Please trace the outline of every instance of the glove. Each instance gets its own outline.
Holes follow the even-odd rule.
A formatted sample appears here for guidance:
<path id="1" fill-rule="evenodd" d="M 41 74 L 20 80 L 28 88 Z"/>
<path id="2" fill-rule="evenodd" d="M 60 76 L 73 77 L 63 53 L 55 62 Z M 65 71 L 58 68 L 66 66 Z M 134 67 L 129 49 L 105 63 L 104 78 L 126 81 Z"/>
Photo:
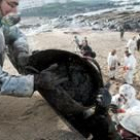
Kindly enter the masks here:
<path id="1" fill-rule="evenodd" d="M 112 112 L 116 114 L 119 113 L 125 113 L 125 110 L 120 108 L 116 105 L 114 104 L 110 104 L 109 108 Z"/>
<path id="2" fill-rule="evenodd" d="M 118 113 L 118 111 L 116 111 L 120 108 L 118 106 L 114 104 L 110 104 L 109 108 L 111 112 L 112 111 L 114 113 Z"/>
<path id="3" fill-rule="evenodd" d="M 107 88 L 101 88 L 99 91 L 99 93 L 96 99 L 96 105 L 102 107 L 108 107 L 110 105 L 111 101 L 111 96 Z"/>
<path id="4" fill-rule="evenodd" d="M 65 82 L 69 79 L 65 78 L 64 78 L 56 74 L 55 72 L 57 69 L 57 65 L 52 65 L 51 67 L 47 68 L 48 69 L 42 71 L 38 74 L 35 74 L 34 77 L 34 90 L 39 90 L 37 91 L 44 90 L 52 90 L 56 88 L 57 88 L 57 86 L 64 82 Z"/>

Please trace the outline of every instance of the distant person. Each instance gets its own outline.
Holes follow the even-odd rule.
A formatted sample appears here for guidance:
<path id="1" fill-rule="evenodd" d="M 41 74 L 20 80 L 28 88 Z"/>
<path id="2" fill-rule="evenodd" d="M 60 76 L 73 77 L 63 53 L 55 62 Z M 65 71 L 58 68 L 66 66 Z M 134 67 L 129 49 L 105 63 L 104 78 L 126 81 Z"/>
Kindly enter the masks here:
<path id="1" fill-rule="evenodd" d="M 88 42 L 87 37 L 83 37 L 85 38 L 81 41 L 80 40 L 77 36 L 74 36 L 74 42 L 76 43 L 75 52 L 77 54 L 79 54 L 79 52 L 82 56 L 91 58 L 95 58 L 96 57 L 96 53 L 92 51 L 92 49 L 88 44 Z"/>
<path id="2" fill-rule="evenodd" d="M 75 53 L 78 54 L 80 53 L 82 45 L 79 38 L 76 36 L 74 36 L 74 40 L 72 41 L 74 41 L 76 45 L 75 48 Z"/>
<path id="3" fill-rule="evenodd" d="M 132 86 L 128 84 L 122 84 L 119 89 L 119 93 L 114 96 L 113 95 L 112 101 L 113 101 L 112 103 L 117 105 L 120 108 L 116 110 L 120 111 L 115 113 L 117 114 L 113 114 L 113 118 L 112 118 L 115 123 L 117 129 L 122 139 L 123 140 L 140 140 L 140 139 L 137 139 L 140 134 L 139 132 L 139 134 L 137 132 L 140 128 L 138 128 L 138 126 L 140 127 L 140 108 L 140 102 L 137 98 L 136 100 L 136 91 L 133 86 Z M 113 138 L 116 140 L 118 139 Z M 137 134 L 138 134 L 138 136 L 136 136 Z"/>
<path id="4" fill-rule="evenodd" d="M 128 48 L 129 52 L 135 56 L 135 52 L 137 48 L 136 43 L 136 36 L 134 36 L 130 39 L 129 40 L 126 47 Z"/>
<path id="5" fill-rule="evenodd" d="M 115 49 L 111 51 L 108 55 L 107 61 L 108 65 L 109 74 L 109 78 L 112 80 L 115 80 L 115 77 L 117 68 L 120 64 L 118 60 L 117 56 L 116 52 L 117 54 L 117 51 Z"/>
<path id="6" fill-rule="evenodd" d="M 138 34 L 137 39 L 136 43 L 137 41 L 137 51 L 140 51 L 140 34 Z"/>
<path id="7" fill-rule="evenodd" d="M 134 87 L 128 84 L 124 84 L 122 85 L 121 85 L 119 89 L 119 93 L 114 96 L 113 96 L 112 100 L 115 102 L 113 103 L 119 106 L 119 107 L 126 110 L 126 112 L 129 108 L 129 110 L 133 109 L 138 110 L 140 111 L 140 102 L 136 97 L 136 91 Z"/>
<path id="8" fill-rule="evenodd" d="M 74 43 L 75 41 L 76 45 L 79 45 L 80 44 L 80 40 L 79 39 L 77 36 L 74 36 Z"/>
<path id="9" fill-rule="evenodd" d="M 136 60 L 134 56 L 133 57 L 133 53 L 132 55 L 127 49 L 125 52 L 124 64 L 125 78 L 125 82 L 129 84 L 133 84 L 133 78 L 136 66 Z"/>
<path id="10" fill-rule="evenodd" d="M 120 39 L 122 40 L 124 38 L 124 34 L 125 32 L 123 27 L 121 27 L 120 30 Z"/>
<path id="11" fill-rule="evenodd" d="M 84 37 L 85 44 L 88 46 L 89 46 L 88 42 L 87 37 Z"/>
<path id="12" fill-rule="evenodd" d="M 88 57 L 95 58 L 96 57 L 96 53 L 92 51 L 92 49 L 88 44 L 88 42 L 86 38 L 85 37 L 83 41 L 82 39 L 81 52 L 81 53 L 84 57 Z"/>

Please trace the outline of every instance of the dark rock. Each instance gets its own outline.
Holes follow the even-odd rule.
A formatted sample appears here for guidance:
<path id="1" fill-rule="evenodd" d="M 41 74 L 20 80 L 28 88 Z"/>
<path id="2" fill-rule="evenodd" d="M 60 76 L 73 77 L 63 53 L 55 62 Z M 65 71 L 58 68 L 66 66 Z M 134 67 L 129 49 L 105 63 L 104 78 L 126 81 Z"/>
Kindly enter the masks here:
<path id="1" fill-rule="evenodd" d="M 130 24 L 127 23 L 126 22 L 123 26 L 125 30 L 132 30 L 132 28 Z"/>

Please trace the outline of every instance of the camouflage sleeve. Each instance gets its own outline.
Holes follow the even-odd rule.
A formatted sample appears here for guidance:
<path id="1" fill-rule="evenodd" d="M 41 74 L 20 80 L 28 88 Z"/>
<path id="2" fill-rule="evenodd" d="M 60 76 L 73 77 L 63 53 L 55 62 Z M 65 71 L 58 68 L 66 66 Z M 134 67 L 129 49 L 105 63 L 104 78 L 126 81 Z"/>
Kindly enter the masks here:
<path id="1" fill-rule="evenodd" d="M 7 52 L 10 59 L 13 64 L 16 68 L 16 69 L 20 69 L 18 68 L 22 66 L 25 65 L 21 63 L 26 61 L 22 61 L 22 57 L 26 56 L 27 58 L 30 54 L 29 47 L 26 36 L 15 26 L 11 26 L 13 27 L 3 27 L 3 32 L 5 37 L 5 41 L 7 46 L 8 51 Z M 21 62 L 20 60 L 21 58 Z"/>
<path id="2" fill-rule="evenodd" d="M 14 51 L 16 48 L 19 53 L 22 52 L 29 53 L 29 47 L 26 36 L 20 31 L 18 27 L 15 26 L 7 27 L 4 26 L 3 28 L 3 32 L 5 37 L 6 44 L 9 45 L 14 45 L 13 47 Z"/>
<path id="3" fill-rule="evenodd" d="M 33 75 L 19 76 L 13 76 L 7 74 L 9 73 L 4 72 L 2 69 L 2 68 L 4 57 L 5 44 L 4 39 L 3 33 L 0 27 L 0 95 L 8 95 L 22 97 L 28 97 L 32 96 L 34 89 L 34 77 Z"/>
<path id="4" fill-rule="evenodd" d="M 7 73 L 3 71 L 2 72 L 2 68 L 0 65 L 0 95 L 7 95 L 19 97 L 31 97 L 34 91 L 34 77 L 33 75 L 19 76 L 12 76 L 7 74 L 9 73 Z"/>

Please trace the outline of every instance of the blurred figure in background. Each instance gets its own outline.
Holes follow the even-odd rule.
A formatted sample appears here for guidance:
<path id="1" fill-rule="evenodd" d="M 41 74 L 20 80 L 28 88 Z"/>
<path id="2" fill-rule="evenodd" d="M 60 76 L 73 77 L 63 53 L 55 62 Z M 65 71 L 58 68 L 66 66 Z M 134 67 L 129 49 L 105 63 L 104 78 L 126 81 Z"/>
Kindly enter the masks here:
<path id="1" fill-rule="evenodd" d="M 137 39 L 137 51 L 140 51 L 140 34 L 138 34 Z"/>
<path id="2" fill-rule="evenodd" d="M 96 53 L 91 50 L 93 49 L 89 46 L 88 42 L 87 37 L 83 37 L 85 38 L 81 41 L 80 40 L 76 35 L 74 38 L 74 42 L 76 43 L 75 52 L 76 54 L 80 54 L 84 57 L 87 58 L 92 59 L 96 57 Z"/>
<path id="3" fill-rule="evenodd" d="M 118 66 L 120 66 L 120 64 L 117 57 L 117 53 L 116 55 L 117 52 L 114 48 L 108 55 L 107 61 L 109 73 L 109 77 L 111 80 L 115 80 L 116 72 Z"/>
<path id="4" fill-rule="evenodd" d="M 125 84 L 121 85 L 119 89 L 119 93 L 114 96 L 113 95 L 112 102 L 117 105 L 121 108 L 125 109 L 126 111 L 132 109 L 132 108 L 136 110 L 139 110 L 140 112 L 140 102 L 137 98 L 136 100 L 136 91 L 133 86 L 132 86 L 128 84 Z"/>
<path id="5" fill-rule="evenodd" d="M 133 140 L 133 138 L 137 140 L 140 140 L 136 138 L 138 137 L 139 139 L 140 133 L 137 136 L 137 133 L 140 129 L 140 119 L 140 102 L 137 98 L 136 100 L 136 90 L 131 85 L 127 84 L 122 84 L 119 89 L 119 93 L 112 97 L 112 104 L 116 105 L 118 107 L 115 113 L 115 114 L 112 115 L 112 119 L 115 124 L 115 125 L 118 130 L 119 134 L 123 140 Z M 125 135 L 128 134 L 130 135 Z M 136 125 L 137 124 L 139 125 Z"/>
<path id="6" fill-rule="evenodd" d="M 124 67 L 125 76 L 125 82 L 129 84 L 133 84 L 133 79 L 136 66 L 136 60 L 134 56 L 127 50 L 125 52 L 124 65 L 123 69 Z"/>
<path id="7" fill-rule="evenodd" d="M 130 53 L 134 55 L 135 57 L 135 52 L 137 49 L 136 40 L 136 36 L 134 36 L 130 39 L 129 40 L 126 47 L 128 48 L 129 52 Z"/>
<path id="8" fill-rule="evenodd" d="M 87 46 L 89 46 L 88 42 L 87 37 L 84 37 L 84 41 Z"/>
<path id="9" fill-rule="evenodd" d="M 123 27 L 120 27 L 120 39 L 123 40 L 124 36 L 124 34 L 125 32 Z"/>
<path id="10" fill-rule="evenodd" d="M 81 52 L 82 56 L 87 57 L 88 59 L 88 57 L 93 59 L 94 58 L 96 57 L 96 54 L 93 50 L 92 52 L 92 48 L 89 46 L 88 41 L 86 36 L 82 41 Z"/>
<path id="11" fill-rule="evenodd" d="M 75 48 L 75 52 L 76 54 L 80 54 L 82 45 L 81 46 L 81 42 L 79 38 L 77 37 L 79 36 L 74 36 L 74 40 L 72 41 L 74 41 L 76 45 Z"/>

